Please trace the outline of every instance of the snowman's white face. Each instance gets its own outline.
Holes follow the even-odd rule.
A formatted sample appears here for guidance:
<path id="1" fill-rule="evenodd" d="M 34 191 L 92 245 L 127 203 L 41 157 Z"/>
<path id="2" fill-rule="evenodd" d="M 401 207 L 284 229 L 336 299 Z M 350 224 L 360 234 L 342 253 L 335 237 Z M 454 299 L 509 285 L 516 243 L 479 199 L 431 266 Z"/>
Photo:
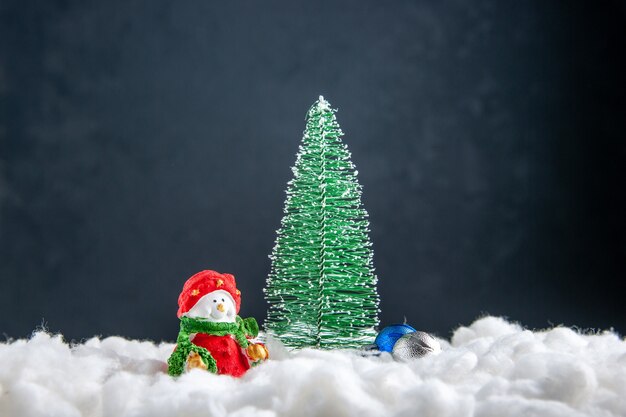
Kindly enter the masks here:
<path id="1" fill-rule="evenodd" d="M 184 315 L 189 317 L 203 319 L 214 322 L 235 322 L 236 318 L 236 312 L 234 300 L 228 292 L 223 290 L 217 290 L 205 295 L 186 313 Z"/>

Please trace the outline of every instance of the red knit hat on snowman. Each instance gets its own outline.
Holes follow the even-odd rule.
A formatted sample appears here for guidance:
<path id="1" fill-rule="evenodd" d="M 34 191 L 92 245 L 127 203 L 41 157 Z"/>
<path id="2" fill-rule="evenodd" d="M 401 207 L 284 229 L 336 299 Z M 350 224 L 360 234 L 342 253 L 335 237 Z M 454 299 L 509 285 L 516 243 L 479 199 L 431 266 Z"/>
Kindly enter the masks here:
<path id="1" fill-rule="evenodd" d="M 189 311 L 203 296 L 217 290 L 223 290 L 231 296 L 237 314 L 239 313 L 241 302 L 241 293 L 236 287 L 235 277 L 231 274 L 225 273 L 224 274 L 211 270 L 203 270 L 190 277 L 185 283 L 182 291 L 178 299 L 179 308 L 177 314 L 179 318 Z"/>

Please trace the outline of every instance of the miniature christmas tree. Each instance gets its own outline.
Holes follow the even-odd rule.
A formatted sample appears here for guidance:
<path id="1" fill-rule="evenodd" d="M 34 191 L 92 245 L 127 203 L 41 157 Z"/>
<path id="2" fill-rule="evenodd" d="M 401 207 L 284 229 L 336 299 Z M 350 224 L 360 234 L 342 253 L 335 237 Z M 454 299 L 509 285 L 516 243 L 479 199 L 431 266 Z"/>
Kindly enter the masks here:
<path id="1" fill-rule="evenodd" d="M 368 216 L 361 202 L 361 187 L 357 180 L 357 174 L 347 147 L 341 140 L 343 133 L 328 102 L 321 96 L 307 114 L 306 128 L 293 171 L 294 177 L 289 183 L 283 217 L 271 258 L 272 265 L 265 290 L 266 297 L 270 305 L 265 326 L 267 333 L 278 338 L 288 347 L 348 348 L 362 346 L 373 341 L 378 320 L 378 296 L 372 258 Z"/>

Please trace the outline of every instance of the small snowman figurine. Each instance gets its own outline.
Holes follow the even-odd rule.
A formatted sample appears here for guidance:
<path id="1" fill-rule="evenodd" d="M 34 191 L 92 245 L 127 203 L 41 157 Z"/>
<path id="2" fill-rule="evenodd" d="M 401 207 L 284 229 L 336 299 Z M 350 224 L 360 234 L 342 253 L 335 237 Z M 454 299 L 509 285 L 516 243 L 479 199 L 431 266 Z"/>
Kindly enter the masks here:
<path id="1" fill-rule="evenodd" d="M 253 343 L 249 340 L 258 335 L 258 324 L 254 318 L 243 319 L 237 315 L 240 309 L 241 293 L 236 287 L 235 277 L 230 274 L 222 274 L 208 269 L 197 273 L 186 281 L 178 300 L 179 309 L 177 314 L 180 319 L 180 330 L 177 340 L 177 346 L 168 360 L 168 373 L 174 377 L 195 367 L 219 374 L 226 374 L 238 377 L 243 375 L 249 368 L 267 359 L 269 355 L 264 345 L 260 343 Z"/>

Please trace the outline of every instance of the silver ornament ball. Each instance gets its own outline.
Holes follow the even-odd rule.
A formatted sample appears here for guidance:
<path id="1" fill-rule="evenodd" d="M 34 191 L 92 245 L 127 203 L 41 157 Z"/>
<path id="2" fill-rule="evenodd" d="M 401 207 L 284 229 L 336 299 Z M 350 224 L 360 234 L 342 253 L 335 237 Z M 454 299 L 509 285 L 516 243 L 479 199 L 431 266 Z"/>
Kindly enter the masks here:
<path id="1" fill-rule="evenodd" d="M 427 333 L 419 331 L 406 334 L 397 340 L 392 349 L 392 355 L 396 360 L 406 361 L 422 357 L 431 353 L 439 353 L 441 349 L 439 342 Z"/>

